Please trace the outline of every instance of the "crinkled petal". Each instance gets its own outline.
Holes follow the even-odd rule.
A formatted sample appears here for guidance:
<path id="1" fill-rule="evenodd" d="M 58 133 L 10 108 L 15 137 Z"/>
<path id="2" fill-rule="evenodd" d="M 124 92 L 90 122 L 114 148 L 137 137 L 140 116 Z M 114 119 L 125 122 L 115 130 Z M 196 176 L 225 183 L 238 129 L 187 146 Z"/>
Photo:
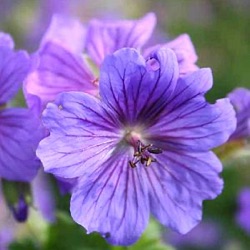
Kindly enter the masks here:
<path id="1" fill-rule="evenodd" d="M 128 162 L 132 155 L 124 148 L 114 154 L 104 163 L 100 166 L 98 171 L 93 172 L 89 175 L 85 175 L 80 178 L 78 185 L 73 193 L 71 201 L 71 215 L 76 222 L 85 227 L 88 233 L 96 231 L 102 234 L 110 244 L 119 245 L 129 245 L 138 240 L 147 225 L 149 217 L 149 206 L 147 190 L 141 175 L 141 167 L 133 169 L 128 166 Z M 93 168 L 89 164 L 87 168 Z"/>
<path id="2" fill-rule="evenodd" d="M 14 97 L 14 96 L 18 91 L 20 87 L 22 82 L 26 76 L 28 72 L 30 67 L 30 63 L 29 58 L 27 53 L 23 51 L 14 52 L 13 50 L 6 46 L 0 46 L 0 105 L 4 104 Z"/>
<path id="3" fill-rule="evenodd" d="M 237 125 L 235 132 L 231 135 L 230 140 L 246 138 L 249 137 L 250 133 L 250 90 L 243 88 L 237 88 L 229 94 L 228 95 L 229 98 L 236 111 Z"/>
<path id="4" fill-rule="evenodd" d="M 60 177 L 67 178 L 72 178 L 81 176 L 86 170 L 86 166 L 92 165 L 92 167 L 101 165 L 112 153 L 121 136 L 116 128 L 116 121 L 111 111 L 108 111 L 103 107 L 98 99 L 86 94 L 78 92 L 67 93 L 61 94 L 54 103 L 49 103 L 43 114 L 43 121 L 46 128 L 50 131 L 50 136 L 41 141 L 36 153 L 42 162 L 46 172 L 50 172 Z"/>
<path id="5" fill-rule="evenodd" d="M 148 121 L 152 119 L 159 113 L 171 96 L 175 88 L 178 75 L 178 68 L 176 58 L 174 54 L 171 50 L 165 49 L 159 50 L 149 61 L 145 62 L 145 59 L 134 49 L 125 48 L 116 52 L 111 56 L 107 56 L 101 68 L 100 81 L 100 95 L 103 101 L 116 112 L 120 120 L 125 123 L 130 123 L 130 124 Z"/>
<path id="6" fill-rule="evenodd" d="M 182 34 L 173 40 L 167 43 L 163 44 L 159 44 L 155 46 L 149 48 L 144 52 L 145 56 L 149 55 L 160 48 L 168 48 L 172 49 L 175 53 L 176 54 L 180 70 L 180 74 L 186 74 L 194 71 L 198 69 L 198 68 L 195 63 L 196 63 L 198 58 L 194 47 L 190 38 L 188 34 Z"/>
<path id="7" fill-rule="evenodd" d="M 31 183 L 32 187 L 33 204 L 38 211 L 42 214 L 43 218 L 49 222 L 54 222 L 56 218 L 55 217 L 55 199 L 53 196 L 53 190 L 50 182 L 49 181 L 49 176 L 45 174 L 41 169 L 38 174 Z"/>
<path id="8" fill-rule="evenodd" d="M 53 43 L 46 43 L 46 45 L 40 50 L 39 55 L 40 62 L 38 64 L 37 69 L 32 72 L 28 77 L 25 84 L 27 101 L 31 104 L 28 105 L 32 106 L 33 98 L 28 95 L 34 95 L 38 96 L 41 100 L 43 107 L 49 102 L 54 100 L 59 93 L 71 91 L 81 91 L 93 94 L 97 94 L 97 86 L 93 84 L 94 77 L 87 66 L 83 58 L 75 56 L 67 50 L 64 49 L 64 48 Z"/>
<path id="9" fill-rule="evenodd" d="M 205 199 L 214 199 L 219 193 L 220 195 L 223 186 L 223 182 L 218 175 L 222 168 L 221 164 L 217 157 L 212 152 L 200 153 L 184 153 L 176 151 L 164 151 L 163 153 L 157 156 L 157 163 L 153 163 L 147 170 L 146 173 L 148 181 L 150 198 L 150 207 L 153 214 L 162 224 L 180 233 L 184 234 L 191 230 L 194 226 L 198 224 L 201 219 L 202 213 L 202 201 Z"/>
<path id="10" fill-rule="evenodd" d="M 11 49 L 15 48 L 14 47 L 14 42 L 12 38 L 9 34 L 2 32 L 0 32 L 0 47 L 3 46 L 7 47 Z"/>
<path id="11" fill-rule="evenodd" d="M 39 126 L 39 121 L 30 111 L 26 109 L 16 108 L 0 110 L 0 177 L 5 178 L 9 180 L 22 181 L 29 181 L 33 179 L 37 172 L 40 165 L 40 161 L 36 157 L 35 151 L 40 140 L 43 134 L 41 129 Z"/>
<path id="12" fill-rule="evenodd" d="M 126 47 L 130 47 L 139 49 L 145 44 L 150 37 L 154 28 L 156 22 L 156 18 L 153 13 L 149 13 L 142 18 L 138 20 L 132 20 L 114 21 L 106 22 L 102 20 L 92 20 L 88 28 L 87 35 L 86 47 L 89 54 L 96 64 L 100 65 L 105 57 L 107 55 L 111 54 L 117 50 Z"/>
<path id="13" fill-rule="evenodd" d="M 204 98 L 204 94 L 211 86 L 211 76 L 210 71 L 203 69 L 205 70 L 200 70 L 178 81 L 177 87 L 175 92 L 170 100 L 166 105 L 165 109 L 154 122 L 154 124 L 148 129 L 148 133 L 152 136 L 152 141 L 155 141 L 156 145 L 165 149 L 175 149 L 191 151 L 206 151 L 218 146 L 226 142 L 235 129 L 236 126 L 235 113 L 232 106 L 227 98 L 219 100 L 214 104 L 207 103 Z"/>
<path id="14" fill-rule="evenodd" d="M 42 40 L 41 44 L 41 48 L 45 47 L 47 42 L 52 42 L 57 44 L 73 53 L 80 53 L 83 51 L 85 44 L 86 34 L 86 30 L 83 26 L 79 20 L 58 14 L 54 14 L 51 21 L 50 25 Z"/>

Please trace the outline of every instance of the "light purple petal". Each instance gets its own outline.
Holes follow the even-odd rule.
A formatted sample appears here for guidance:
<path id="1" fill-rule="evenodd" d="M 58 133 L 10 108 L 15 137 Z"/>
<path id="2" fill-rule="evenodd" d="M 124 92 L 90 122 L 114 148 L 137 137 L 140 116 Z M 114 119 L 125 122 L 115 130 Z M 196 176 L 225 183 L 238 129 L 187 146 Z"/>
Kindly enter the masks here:
<path id="1" fill-rule="evenodd" d="M 250 136 L 250 90 L 243 88 L 237 88 L 227 95 L 235 109 L 236 113 L 237 123 L 237 127 L 234 133 L 231 135 L 230 140 L 240 139 L 247 138 Z"/>
<path id="2" fill-rule="evenodd" d="M 240 111 L 244 109 L 249 107 L 250 105 L 250 90 L 245 88 L 236 88 L 230 93 L 228 95 L 229 98 L 236 110 L 236 111 Z"/>
<path id="3" fill-rule="evenodd" d="M 244 229 L 247 234 L 250 234 L 250 189 L 249 187 L 245 187 L 239 192 L 238 197 L 238 210 L 236 214 L 236 221 L 241 228 Z"/>
<path id="4" fill-rule="evenodd" d="M 40 165 L 40 163 L 35 154 L 36 146 L 37 148 L 38 143 L 42 136 L 42 132 L 39 127 L 39 120 L 35 118 L 30 111 L 26 109 L 16 108 L 0 110 L 0 138 L 1 136 L 0 145 L 0 176 L 9 180 L 24 181 L 29 181 L 34 178 Z"/>
<path id="5" fill-rule="evenodd" d="M 30 95 L 34 95 L 38 96 L 41 100 L 43 107 L 49 102 L 54 100 L 59 93 L 71 91 L 80 91 L 95 94 L 97 93 L 97 86 L 93 83 L 95 78 L 90 71 L 82 57 L 74 55 L 64 48 L 53 43 L 46 43 L 46 46 L 43 47 L 39 53 L 39 57 L 40 61 L 36 70 L 33 71 L 28 77 L 25 84 L 27 101 L 31 103 L 35 100 L 29 99 Z"/>
<path id="6" fill-rule="evenodd" d="M 164 106 L 171 96 L 175 88 L 178 75 L 178 70 L 176 58 L 173 52 L 167 49 L 159 50 L 149 61 L 145 62 L 145 60 L 135 49 L 121 49 L 113 54 L 112 56 L 107 56 L 101 68 L 100 81 L 100 95 L 103 101 L 116 112 L 121 122 L 134 123 L 144 119 L 146 117 L 149 122 Z"/>
<path id="7" fill-rule="evenodd" d="M 154 124 L 148 129 L 148 133 L 154 135 L 150 139 L 158 144 L 158 146 L 164 149 L 175 149 L 191 151 L 206 151 L 218 146 L 226 142 L 235 129 L 236 124 L 235 123 L 234 110 L 228 99 L 223 99 L 219 100 L 214 104 L 210 104 L 205 101 L 204 96 L 207 90 L 211 88 L 212 84 L 212 76 L 210 70 L 206 69 L 202 69 L 178 80 L 175 92 L 172 97 L 166 105 L 165 109 L 154 122 Z"/>
<path id="8" fill-rule="evenodd" d="M 183 234 L 191 230 L 194 226 L 198 224 L 201 219 L 202 211 L 201 207 L 203 199 L 212 199 L 222 192 L 223 183 L 218 174 L 221 170 L 222 167 L 220 162 L 212 152 L 200 153 L 188 153 L 168 151 L 156 156 L 157 162 L 147 169 L 147 176 L 150 193 L 150 207 L 153 214 L 162 224 L 170 228 Z"/>
<path id="9" fill-rule="evenodd" d="M 121 137 L 120 133 L 116 125 L 117 122 L 112 115 L 112 111 L 108 112 L 102 106 L 99 100 L 87 94 L 75 92 L 61 94 L 53 104 L 49 103 L 43 115 L 44 125 L 50 130 L 50 136 L 42 140 L 37 151 L 38 156 L 42 162 L 46 172 L 50 172 L 60 177 L 67 178 L 71 178 L 78 177 L 87 171 L 91 171 L 86 166 L 92 165 L 92 169 L 96 166 L 101 165 L 112 153 L 116 144 L 118 143 Z"/>
<path id="10" fill-rule="evenodd" d="M 29 58 L 27 53 L 23 51 L 14 52 L 13 50 L 6 46 L 0 46 L 0 101 L 0 105 L 4 104 L 10 100 L 18 91 L 22 83 L 28 72 L 30 67 L 30 63 Z"/>
<path id="11" fill-rule="evenodd" d="M 3 46 L 7 47 L 11 49 L 15 48 L 14 47 L 14 42 L 12 38 L 9 34 L 1 32 L 0 33 L 0 47 Z"/>
<path id="12" fill-rule="evenodd" d="M 38 211 L 42 214 L 43 218 L 49 222 L 54 222 L 56 218 L 55 217 L 55 202 L 53 194 L 53 190 L 50 182 L 49 181 L 49 176 L 45 174 L 41 169 L 38 174 L 31 183 L 32 187 L 33 204 Z"/>
<path id="13" fill-rule="evenodd" d="M 218 247 L 222 242 L 222 234 L 221 229 L 217 223 L 213 221 L 203 221 L 198 225 L 191 231 L 188 233 L 184 235 L 171 231 L 166 232 L 165 236 L 166 242 L 170 244 L 180 248 L 183 247 L 195 247 L 195 249 L 219 249 Z"/>
<path id="14" fill-rule="evenodd" d="M 59 45 L 67 50 L 77 54 L 82 52 L 85 45 L 85 41 L 86 31 L 85 29 L 82 25 L 79 20 L 65 16 L 57 14 L 53 15 L 52 20 L 49 27 L 42 40 L 41 44 L 41 48 L 45 47 L 47 42 L 52 42 Z"/>
<path id="15" fill-rule="evenodd" d="M 149 13 L 142 18 L 138 20 L 124 20 L 106 22 L 102 20 L 93 20 L 90 22 L 87 34 L 87 38 L 86 45 L 88 53 L 97 65 L 101 64 L 105 56 L 111 54 L 117 50 L 126 47 L 130 47 L 139 49 L 145 44 L 150 37 L 154 28 L 156 22 L 156 18 L 153 13 Z"/>
<path id="16" fill-rule="evenodd" d="M 153 52 L 161 48 L 169 48 L 173 50 L 175 52 L 179 66 L 180 70 L 180 74 L 186 74 L 194 71 L 198 69 L 198 67 L 194 64 L 196 63 L 198 58 L 194 47 L 190 38 L 188 34 L 182 34 L 173 40 L 165 44 L 159 44 L 155 46 L 149 48 L 144 52 L 145 56 L 149 55 Z"/>
<path id="17" fill-rule="evenodd" d="M 128 165 L 128 161 L 132 155 L 127 152 L 128 148 L 120 149 L 104 163 L 100 166 L 98 171 L 94 171 L 89 175 L 85 175 L 80 178 L 78 185 L 72 196 L 71 203 L 71 213 L 74 220 L 78 223 L 85 227 L 88 233 L 96 231 L 100 232 L 107 240 L 110 244 L 119 245 L 129 245 L 137 241 L 147 225 L 149 217 L 149 205 L 147 191 L 144 180 L 141 175 L 142 168 L 131 169 Z M 91 168 L 91 165 L 86 166 Z"/>

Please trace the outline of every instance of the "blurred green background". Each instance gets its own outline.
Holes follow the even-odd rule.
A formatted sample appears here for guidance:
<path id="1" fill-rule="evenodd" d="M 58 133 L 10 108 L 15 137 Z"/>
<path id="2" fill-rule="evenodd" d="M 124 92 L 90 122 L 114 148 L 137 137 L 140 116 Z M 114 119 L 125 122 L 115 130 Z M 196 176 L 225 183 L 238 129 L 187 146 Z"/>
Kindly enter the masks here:
<path id="1" fill-rule="evenodd" d="M 214 88 L 207 94 L 208 99 L 212 102 L 219 98 L 225 97 L 232 89 L 239 86 L 250 87 L 250 0 L 158 0 L 97 0 L 93 1 L 83 0 L 62 1 L 48 0 L 0 0 L 0 29 L 12 35 L 16 42 L 16 47 L 33 52 L 38 48 L 39 42 L 49 23 L 52 13 L 61 13 L 75 16 L 87 23 L 90 18 L 138 18 L 149 12 L 155 12 L 158 20 L 157 27 L 154 34 L 154 41 L 164 42 L 173 38 L 182 33 L 189 33 L 199 57 L 198 66 L 212 68 L 214 79 Z M 250 186 L 250 170 L 248 152 L 247 147 L 244 151 L 244 157 L 239 153 L 234 159 L 224 160 L 224 170 L 223 175 L 225 182 L 225 188 L 223 194 L 214 201 L 205 201 L 204 206 L 204 217 L 214 220 L 222 226 L 223 236 L 221 246 L 217 249 L 234 250 L 248 250 L 250 246 L 250 236 L 237 226 L 234 218 L 237 208 L 236 199 L 238 191 L 245 186 Z M 56 198 L 59 210 L 57 223 L 51 226 L 41 224 L 41 228 L 35 229 L 34 233 L 39 239 L 39 234 L 47 234 L 44 244 L 37 244 L 37 240 L 32 236 L 28 239 L 20 239 L 12 245 L 10 249 L 57 249 L 61 250 L 80 249 L 112 249 L 98 235 L 86 236 L 83 229 L 72 222 L 68 211 L 69 197 Z M 159 233 L 151 242 L 149 239 L 155 231 L 160 229 L 153 223 L 149 229 L 148 235 L 137 245 L 128 249 L 168 249 L 163 246 Z M 39 223 L 36 219 L 29 224 Z M 113 248 L 117 250 L 126 248 Z"/>

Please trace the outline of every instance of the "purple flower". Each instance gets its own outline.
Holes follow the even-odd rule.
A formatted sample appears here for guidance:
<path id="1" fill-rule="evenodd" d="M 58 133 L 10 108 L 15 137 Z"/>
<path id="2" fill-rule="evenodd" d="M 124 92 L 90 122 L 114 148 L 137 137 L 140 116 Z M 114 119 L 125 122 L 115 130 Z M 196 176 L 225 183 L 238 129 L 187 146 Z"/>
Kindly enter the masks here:
<path id="1" fill-rule="evenodd" d="M 117 50 L 126 47 L 132 47 L 140 50 L 146 43 L 152 34 L 156 22 L 156 18 L 153 13 L 149 13 L 142 18 L 137 20 L 122 20 L 115 21 L 91 20 L 87 28 L 83 27 L 79 21 L 74 19 L 65 18 L 59 15 L 55 15 L 48 30 L 42 40 L 40 48 L 38 52 L 39 62 L 35 70 L 29 76 L 26 82 L 25 88 L 26 98 L 29 105 L 33 107 L 34 95 L 40 98 L 41 102 L 41 110 L 45 107 L 47 103 L 54 100 L 59 93 L 71 91 L 82 91 L 97 96 L 98 91 L 99 68 L 105 56 L 111 54 Z M 143 54 L 146 58 L 151 53 L 162 47 L 165 48 L 170 48 L 175 51 L 179 65 L 180 74 L 185 74 L 198 69 L 195 64 L 198 59 L 191 41 L 188 35 L 184 34 L 173 41 L 165 44 L 159 44 L 145 50 Z M 83 58 L 82 51 L 87 55 Z"/>
<path id="2" fill-rule="evenodd" d="M 13 98 L 20 88 L 22 82 L 28 73 L 30 66 L 30 61 L 26 52 L 22 51 L 14 52 L 13 47 L 14 43 L 9 35 L 0 32 L 0 138 L 0 177 L 10 180 L 28 181 L 32 179 L 36 174 L 40 164 L 39 160 L 36 158 L 35 151 L 41 136 L 39 128 L 39 120 L 32 115 L 31 111 L 25 108 L 5 108 L 6 104 Z"/>
<path id="3" fill-rule="evenodd" d="M 222 242 L 222 234 L 220 229 L 216 223 L 208 221 L 205 221 L 196 226 L 195 228 L 185 235 L 182 235 L 175 232 L 169 231 L 165 234 L 165 238 L 166 242 L 171 244 L 179 249 L 179 248 L 186 247 L 194 247 L 198 249 L 218 249 L 218 245 Z"/>
<path id="4" fill-rule="evenodd" d="M 43 218 L 47 221 L 51 223 L 55 222 L 56 218 L 55 217 L 55 202 L 53 194 L 52 186 L 49 180 L 49 175 L 44 173 L 43 170 L 40 170 L 37 175 L 34 179 L 31 184 L 32 189 L 33 205 L 41 214 Z"/>
<path id="5" fill-rule="evenodd" d="M 150 212 L 164 225 L 181 233 L 188 233 L 201 219 L 202 211 L 201 207 L 203 199 L 213 199 L 222 191 L 223 183 L 218 174 L 223 167 L 211 149 L 225 142 L 234 130 L 236 124 L 234 111 L 228 99 L 222 99 L 213 104 L 206 103 L 204 95 L 212 86 L 212 75 L 210 69 L 201 69 L 185 76 L 180 76 L 177 60 L 173 51 L 169 49 L 160 49 L 147 61 L 134 49 L 120 49 L 111 56 L 107 56 L 101 68 L 100 79 L 100 100 L 86 93 L 74 92 L 61 94 L 54 103 L 49 103 L 43 114 L 43 122 L 50 132 L 49 136 L 40 142 L 37 153 L 47 171 L 64 178 L 79 178 L 71 198 L 71 213 L 75 221 L 85 227 L 88 232 L 99 231 L 112 245 L 131 245 L 140 237 L 148 222 Z"/>
<path id="6" fill-rule="evenodd" d="M 11 206 L 10 209 L 11 210 L 13 215 L 16 220 L 16 221 L 21 222 L 25 222 L 27 220 L 28 216 L 28 205 L 23 195 L 21 194 L 18 199 L 18 201 L 16 205 L 15 206 Z"/>
<path id="7" fill-rule="evenodd" d="M 250 134 L 250 90 L 243 88 L 237 88 L 231 92 L 228 96 L 236 111 L 237 125 L 235 132 L 231 135 L 230 140 L 232 140 L 248 138 Z"/>
<path id="8" fill-rule="evenodd" d="M 242 189 L 239 194 L 238 197 L 238 210 L 236 216 L 236 221 L 241 228 L 244 229 L 247 234 L 250 234 L 250 189 L 249 187 L 245 187 L 247 188 Z"/>

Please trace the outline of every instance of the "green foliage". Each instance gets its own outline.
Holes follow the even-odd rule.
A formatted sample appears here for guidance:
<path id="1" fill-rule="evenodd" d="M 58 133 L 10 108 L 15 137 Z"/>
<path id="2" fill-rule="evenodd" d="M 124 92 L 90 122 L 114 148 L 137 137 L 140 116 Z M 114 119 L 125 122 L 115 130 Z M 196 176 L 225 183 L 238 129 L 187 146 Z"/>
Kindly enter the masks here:
<path id="1" fill-rule="evenodd" d="M 94 233 L 87 235 L 83 228 L 78 225 L 74 222 L 72 220 L 68 215 L 62 213 L 58 214 L 58 218 L 57 222 L 50 227 L 48 232 L 49 236 L 48 240 L 45 245 L 43 249 L 46 250 L 52 249 L 65 250 L 103 250 L 110 249 L 110 247 L 103 238 L 99 235 Z"/>

